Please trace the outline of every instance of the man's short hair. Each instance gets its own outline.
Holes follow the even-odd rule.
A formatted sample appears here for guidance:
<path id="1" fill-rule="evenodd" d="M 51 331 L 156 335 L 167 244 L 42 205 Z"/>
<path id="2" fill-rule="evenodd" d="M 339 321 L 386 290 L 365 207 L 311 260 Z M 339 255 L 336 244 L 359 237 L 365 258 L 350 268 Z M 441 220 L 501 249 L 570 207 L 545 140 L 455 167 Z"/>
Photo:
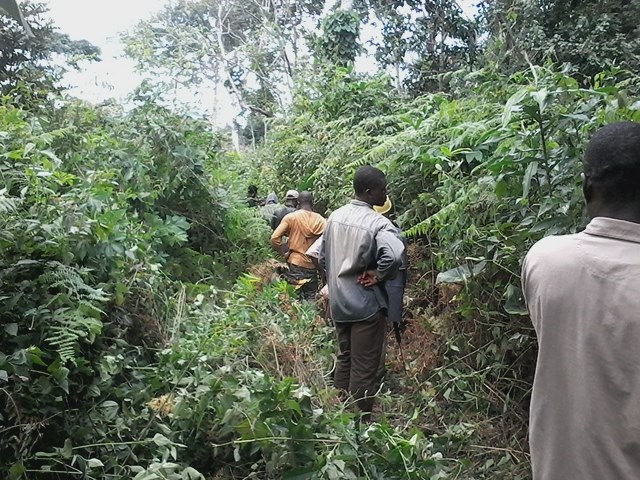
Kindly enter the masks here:
<path id="1" fill-rule="evenodd" d="M 379 169 L 368 165 L 357 168 L 353 178 L 353 185 L 355 193 L 358 195 L 365 193 L 367 189 L 371 189 L 379 186 L 385 184 L 385 174 Z"/>
<path id="2" fill-rule="evenodd" d="M 584 175 L 589 178 L 597 196 L 607 203 L 619 204 L 629 202 L 635 202 L 640 200 L 640 123 L 627 121 L 609 124 L 599 129 L 593 136 L 587 146 L 584 158 Z"/>
<path id="3" fill-rule="evenodd" d="M 306 204 L 313 205 L 313 194 L 309 191 L 303 191 L 299 193 L 298 202 L 301 204 Z"/>

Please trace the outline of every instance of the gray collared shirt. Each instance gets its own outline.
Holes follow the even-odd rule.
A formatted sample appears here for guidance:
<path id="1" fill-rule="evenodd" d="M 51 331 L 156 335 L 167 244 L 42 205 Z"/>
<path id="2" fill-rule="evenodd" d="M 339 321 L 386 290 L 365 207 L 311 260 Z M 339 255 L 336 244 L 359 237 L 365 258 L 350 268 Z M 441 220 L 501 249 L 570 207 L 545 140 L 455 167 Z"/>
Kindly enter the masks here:
<path id="1" fill-rule="evenodd" d="M 640 224 L 601 217 L 592 220 L 581 234 L 548 237 L 535 244 L 526 256 L 522 271 L 523 290 L 538 340 L 539 348 L 530 412 L 530 444 L 534 480 L 636 480 L 640 476 Z"/>
<path id="2" fill-rule="evenodd" d="M 372 317 L 387 306 L 385 295 L 379 285 L 366 288 L 357 282 L 358 276 L 367 270 L 376 270 L 379 280 L 384 281 L 395 276 L 400 266 L 405 247 L 402 241 L 398 239 L 396 229 L 388 219 L 374 211 L 369 204 L 354 199 L 351 203 L 335 211 L 328 219 L 320 249 L 320 262 L 326 270 L 332 320 L 336 322 L 352 322 L 366 320 Z"/>

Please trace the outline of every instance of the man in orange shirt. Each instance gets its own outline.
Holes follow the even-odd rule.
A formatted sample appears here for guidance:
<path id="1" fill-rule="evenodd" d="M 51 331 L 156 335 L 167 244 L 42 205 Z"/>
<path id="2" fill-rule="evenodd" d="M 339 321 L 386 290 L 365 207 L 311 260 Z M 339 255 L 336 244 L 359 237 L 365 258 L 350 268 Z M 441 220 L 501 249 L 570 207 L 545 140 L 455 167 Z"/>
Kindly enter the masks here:
<path id="1" fill-rule="evenodd" d="M 306 191 L 300 193 L 298 198 L 299 210 L 295 212 L 287 214 L 271 236 L 272 246 L 287 259 L 289 270 L 286 281 L 297 287 L 301 298 L 307 300 L 314 300 L 318 285 L 317 269 L 306 253 L 309 248 L 324 231 L 326 220 L 320 215 L 313 211 L 313 197 L 310 192 Z M 287 251 L 282 240 L 283 235 L 289 238 Z"/>

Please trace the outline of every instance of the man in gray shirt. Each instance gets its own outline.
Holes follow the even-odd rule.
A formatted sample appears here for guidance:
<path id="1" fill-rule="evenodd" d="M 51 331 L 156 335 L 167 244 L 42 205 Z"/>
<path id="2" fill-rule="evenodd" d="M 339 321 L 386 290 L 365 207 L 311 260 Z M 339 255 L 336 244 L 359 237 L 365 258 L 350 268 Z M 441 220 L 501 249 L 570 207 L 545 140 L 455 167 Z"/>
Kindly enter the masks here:
<path id="1" fill-rule="evenodd" d="M 640 123 L 622 122 L 604 126 L 593 136 L 585 152 L 583 189 L 590 221 L 586 229 L 578 234 L 548 237 L 535 244 L 525 258 L 522 271 L 523 291 L 538 340 L 539 348 L 530 412 L 530 446 L 534 480 L 634 480 L 640 478 L 640 291 L 638 287 L 640 278 Z"/>
<path id="2" fill-rule="evenodd" d="M 386 178 L 382 171 L 369 165 L 357 169 L 353 180 L 355 200 L 335 211 L 328 219 L 320 249 L 320 262 L 326 272 L 331 314 L 336 327 L 338 343 L 338 354 L 334 382 L 336 388 L 347 391 L 354 396 L 361 411 L 368 415 L 373 405 L 373 396 L 377 390 L 376 375 L 382 353 L 386 326 L 387 299 L 382 282 L 394 277 L 400 267 L 404 250 L 403 242 L 397 237 L 395 228 L 390 221 L 373 210 L 372 205 L 384 205 L 386 198 Z"/>

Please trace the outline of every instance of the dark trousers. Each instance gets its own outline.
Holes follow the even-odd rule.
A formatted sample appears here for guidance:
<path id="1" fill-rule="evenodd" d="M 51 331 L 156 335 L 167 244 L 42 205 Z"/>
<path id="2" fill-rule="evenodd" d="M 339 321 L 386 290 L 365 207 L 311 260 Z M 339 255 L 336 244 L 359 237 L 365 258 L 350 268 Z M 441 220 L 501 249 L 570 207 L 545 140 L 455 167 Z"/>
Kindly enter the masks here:
<path id="1" fill-rule="evenodd" d="M 290 263 L 288 266 L 288 271 L 285 275 L 287 282 L 296 288 L 300 299 L 305 300 L 314 301 L 318 288 L 318 277 L 317 270 L 301 267 Z"/>
<path id="2" fill-rule="evenodd" d="M 354 322 L 335 322 L 338 345 L 337 362 L 334 379 L 334 384 L 336 388 L 345 390 L 352 394 L 357 401 L 361 411 L 370 412 L 373 405 L 373 396 L 376 392 L 378 387 L 378 370 L 383 353 L 386 328 L 386 314 L 382 310 L 372 318 L 364 321 Z"/>

